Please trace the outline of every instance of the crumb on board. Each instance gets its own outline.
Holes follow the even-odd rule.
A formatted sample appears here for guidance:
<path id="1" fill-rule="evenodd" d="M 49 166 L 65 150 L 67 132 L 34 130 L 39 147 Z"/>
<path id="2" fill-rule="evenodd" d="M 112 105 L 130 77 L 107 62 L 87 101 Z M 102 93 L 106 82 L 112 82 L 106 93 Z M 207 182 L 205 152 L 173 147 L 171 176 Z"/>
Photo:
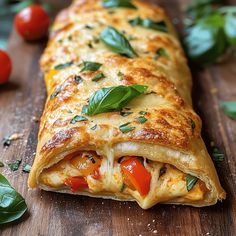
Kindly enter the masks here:
<path id="1" fill-rule="evenodd" d="M 21 133 L 13 133 L 13 134 L 6 136 L 3 138 L 3 145 L 6 147 L 10 146 L 11 142 L 22 138 L 24 135 Z"/>
<path id="2" fill-rule="evenodd" d="M 218 91 L 218 89 L 216 88 L 211 88 L 210 93 L 212 94 L 216 94 Z"/>
<path id="3" fill-rule="evenodd" d="M 40 121 L 40 119 L 35 116 L 33 116 L 32 119 L 32 121 L 36 122 L 36 123 Z"/>

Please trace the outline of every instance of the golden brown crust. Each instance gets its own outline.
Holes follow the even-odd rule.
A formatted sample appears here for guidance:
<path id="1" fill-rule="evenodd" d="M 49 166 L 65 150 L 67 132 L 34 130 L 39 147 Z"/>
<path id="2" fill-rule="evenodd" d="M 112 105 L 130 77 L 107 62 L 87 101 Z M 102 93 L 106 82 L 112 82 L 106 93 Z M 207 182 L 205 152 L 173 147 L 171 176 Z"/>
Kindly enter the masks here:
<path id="1" fill-rule="evenodd" d="M 102 150 L 105 144 L 109 143 L 110 147 L 128 142 L 133 142 L 161 146 L 179 153 L 189 154 L 188 167 L 182 168 L 186 163 L 181 160 L 168 160 L 169 163 L 181 169 L 187 173 L 197 174 L 202 173 L 207 176 L 204 180 L 209 182 L 208 187 L 214 191 L 212 205 L 219 198 L 224 198 L 225 194 L 220 184 L 212 162 L 201 139 L 201 120 L 192 108 L 191 91 L 192 82 L 190 72 L 182 49 L 173 28 L 162 8 L 136 0 L 132 1 L 139 9 L 117 8 L 111 15 L 108 9 L 102 8 L 101 1 L 93 0 L 76 0 L 69 8 L 62 11 L 56 18 L 48 45 L 41 59 L 41 67 L 45 75 L 45 80 L 48 93 L 48 97 L 40 124 L 39 139 L 36 158 L 29 179 L 29 186 L 34 187 L 38 185 L 38 177 L 43 169 L 59 161 L 68 152 L 78 149 Z M 148 95 L 141 96 L 130 103 L 129 107 L 134 113 L 126 117 L 120 116 L 119 112 L 102 113 L 93 117 L 88 117 L 88 121 L 71 124 L 70 122 L 73 117 L 81 113 L 82 106 L 86 104 L 91 94 L 104 87 L 120 85 L 130 85 L 133 84 L 142 84 L 148 86 Z M 129 41 L 133 47 L 140 57 L 130 59 L 114 53 L 107 49 L 98 39 L 99 34 L 107 25 L 111 25 L 121 31 L 125 29 L 126 37 L 131 36 L 136 39 Z M 147 17 L 154 20 L 164 20 L 168 26 L 168 34 L 140 27 L 133 27 L 126 21 L 138 16 L 142 18 Z M 98 82 L 90 81 L 97 72 L 80 72 L 79 64 L 85 60 L 98 62 L 102 64 L 101 70 L 107 77 Z M 120 133 L 119 126 L 129 121 L 136 129 L 126 134 Z M 142 110 L 146 110 L 148 122 L 142 124 L 137 123 L 136 119 Z M 169 56 L 154 60 L 155 53 L 159 48 L 164 48 Z M 55 70 L 56 65 L 73 62 L 71 66 L 61 70 Z M 191 170 L 190 166 L 192 161 L 190 157 L 199 158 L 200 163 Z M 83 83 L 77 83 L 74 78 L 77 74 L 83 78 Z M 122 80 L 117 75 L 120 71 L 124 74 Z M 52 96 L 56 90 L 60 90 L 56 96 Z M 97 124 L 96 131 L 90 128 Z M 92 48 L 88 46 L 89 42 L 93 44 Z M 160 160 L 157 154 L 156 161 Z M 92 30 L 85 26 L 91 26 Z"/>

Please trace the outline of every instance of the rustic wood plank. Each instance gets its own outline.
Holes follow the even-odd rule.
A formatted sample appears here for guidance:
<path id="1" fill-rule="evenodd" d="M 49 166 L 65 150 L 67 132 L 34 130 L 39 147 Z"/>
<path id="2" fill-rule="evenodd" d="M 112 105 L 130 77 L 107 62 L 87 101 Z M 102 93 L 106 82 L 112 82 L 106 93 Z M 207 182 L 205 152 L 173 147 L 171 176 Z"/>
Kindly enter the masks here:
<path id="1" fill-rule="evenodd" d="M 203 131 L 204 139 L 210 151 L 210 142 L 214 141 L 226 154 L 225 160 L 220 168 L 217 168 L 222 184 L 228 193 L 227 200 L 212 207 L 198 208 L 179 206 L 158 205 L 147 211 L 140 209 L 136 203 L 132 203 L 73 196 L 42 191 L 28 191 L 26 183 L 28 175 L 21 171 L 25 163 L 32 163 L 37 142 L 38 123 L 32 120 L 33 116 L 40 117 L 43 109 L 46 93 L 43 80 L 38 65 L 38 61 L 46 42 L 29 44 L 24 42 L 13 32 L 9 44 L 9 50 L 13 60 L 14 69 L 10 84 L 0 87 L 0 139 L 9 134 L 16 132 L 23 132 L 24 138 L 16 141 L 8 148 L 0 147 L 0 159 L 7 163 L 11 160 L 23 159 L 20 169 L 13 174 L 7 167 L 0 170 L 8 177 L 10 181 L 25 198 L 29 208 L 28 213 L 18 222 L 2 228 L 1 235 L 137 235 L 235 235 L 236 229 L 236 201 L 234 197 L 236 193 L 236 123 L 228 118 L 220 111 L 218 106 L 219 100 L 236 100 L 236 84 L 234 76 L 236 74 L 235 59 L 232 59 L 226 63 L 212 66 L 205 70 L 193 69 L 194 85 L 193 91 L 194 105 L 203 120 Z M 160 0 L 159 3 L 167 9 L 179 32 L 181 32 L 182 8 L 189 1 L 185 0 Z M 55 2 L 65 4 L 65 0 Z M 232 4 L 236 4 L 236 1 L 227 1 Z"/>

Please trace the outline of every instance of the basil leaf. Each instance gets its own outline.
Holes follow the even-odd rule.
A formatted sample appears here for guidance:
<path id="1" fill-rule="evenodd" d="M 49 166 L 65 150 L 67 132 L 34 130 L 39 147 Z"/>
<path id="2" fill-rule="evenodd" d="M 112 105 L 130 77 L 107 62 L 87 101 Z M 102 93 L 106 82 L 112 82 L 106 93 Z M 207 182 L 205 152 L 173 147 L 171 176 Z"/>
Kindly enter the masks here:
<path id="1" fill-rule="evenodd" d="M 81 76 L 77 75 L 73 78 L 75 79 L 76 83 L 81 84 L 79 83 L 83 82 L 83 78 Z"/>
<path id="2" fill-rule="evenodd" d="M 83 116 L 76 115 L 71 121 L 71 122 L 69 123 L 74 124 L 78 122 L 85 121 L 89 120 L 85 117 Z"/>
<path id="3" fill-rule="evenodd" d="M 62 64 L 59 64 L 54 67 L 55 70 L 59 70 L 64 69 L 71 66 L 73 63 L 73 61 L 65 63 Z"/>
<path id="4" fill-rule="evenodd" d="M 106 45 L 114 52 L 125 56 L 129 58 L 133 58 L 138 56 L 137 54 L 132 47 L 129 42 L 125 37 L 125 36 L 118 31 L 114 28 L 110 26 L 109 26 L 103 30 L 100 35 L 100 38 L 102 42 Z"/>
<path id="5" fill-rule="evenodd" d="M 92 81 L 96 82 L 103 78 L 105 78 L 105 75 L 103 73 L 99 73 L 95 75 L 92 79 Z"/>
<path id="6" fill-rule="evenodd" d="M 192 188 L 193 188 L 196 183 L 198 179 L 198 178 L 189 174 L 186 176 L 186 187 L 189 192 Z"/>
<path id="7" fill-rule="evenodd" d="M 156 52 L 156 54 L 154 58 L 154 60 L 158 60 L 160 57 L 164 56 L 168 56 L 168 55 L 165 49 L 161 48 L 159 48 Z"/>
<path id="8" fill-rule="evenodd" d="M 97 91 L 93 94 L 89 100 L 89 105 L 88 103 L 87 111 L 85 111 L 85 114 L 92 116 L 101 113 L 114 111 L 119 110 L 126 106 L 131 100 L 140 95 L 146 92 L 147 88 L 147 86 L 146 86 L 135 84 L 136 85 L 127 86 L 119 85 L 121 86 L 103 88 Z"/>
<path id="9" fill-rule="evenodd" d="M 83 61 L 83 67 L 80 72 L 87 71 L 97 71 L 102 65 L 102 64 L 94 62 L 87 61 Z"/>
<path id="10" fill-rule="evenodd" d="M 226 47 L 226 39 L 224 33 L 224 17 L 219 14 L 214 14 L 200 20 L 196 22 L 196 24 L 191 27 L 189 27 L 187 31 L 187 35 L 184 41 L 185 47 L 188 55 L 192 60 L 201 64 L 206 65 L 215 62 L 219 56 L 223 55 L 225 51 Z"/>
<path id="11" fill-rule="evenodd" d="M 217 165 L 219 166 L 224 159 L 224 153 L 220 151 L 217 147 L 214 147 L 212 153 L 212 158 Z"/>
<path id="12" fill-rule="evenodd" d="M 166 23 L 163 21 L 157 21 L 157 22 L 152 20 L 148 18 L 144 19 L 139 18 L 141 17 L 137 17 L 128 21 L 132 26 L 138 26 L 138 25 L 143 27 L 163 32 L 168 32 L 168 29 Z"/>
<path id="13" fill-rule="evenodd" d="M 140 123 L 143 124 L 148 120 L 143 116 L 141 116 L 135 119 Z"/>
<path id="14" fill-rule="evenodd" d="M 225 101 L 221 101 L 220 103 L 220 107 L 224 112 L 225 114 L 231 118 L 231 119 L 236 120 L 236 101 L 229 102 Z"/>
<path id="15" fill-rule="evenodd" d="M 103 0 L 103 3 L 102 3 L 105 8 L 121 7 L 128 8 L 137 9 L 137 7 L 136 6 L 132 4 L 130 0 Z"/>
<path id="16" fill-rule="evenodd" d="M 8 164 L 9 168 L 10 166 L 11 171 L 17 171 L 18 170 L 20 165 L 22 161 L 23 160 L 15 160 L 17 161 L 13 161 L 13 162 Z"/>
<path id="17" fill-rule="evenodd" d="M 28 173 L 29 173 L 32 167 L 30 166 L 32 165 L 26 164 L 23 169 L 23 172 Z"/>
<path id="18" fill-rule="evenodd" d="M 123 133 L 127 133 L 134 130 L 136 128 L 134 127 L 127 126 L 131 123 L 129 122 L 124 124 L 123 124 L 119 126 L 120 131 Z"/>
<path id="19" fill-rule="evenodd" d="M 236 46 L 236 16 L 232 13 L 230 13 L 226 15 L 225 20 L 224 30 L 227 38 L 227 40 L 231 45 Z"/>
<path id="20" fill-rule="evenodd" d="M 4 176 L 0 174 L 0 224 L 3 224 L 8 223 L 14 221 L 18 219 L 26 212 L 27 208 L 25 201 L 21 195 L 17 192 L 15 190 L 10 184 Z"/>

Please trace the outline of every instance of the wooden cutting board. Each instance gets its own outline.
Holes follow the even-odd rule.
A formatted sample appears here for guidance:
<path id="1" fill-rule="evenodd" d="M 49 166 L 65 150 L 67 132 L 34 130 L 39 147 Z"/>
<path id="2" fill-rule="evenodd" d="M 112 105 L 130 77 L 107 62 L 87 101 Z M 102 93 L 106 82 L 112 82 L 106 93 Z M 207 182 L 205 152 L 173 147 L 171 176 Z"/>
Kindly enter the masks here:
<path id="1" fill-rule="evenodd" d="M 17 235 L 21 236 L 30 235 L 54 235 L 140 235 L 215 235 L 236 235 L 236 122 L 231 120 L 220 111 L 218 104 L 220 100 L 236 100 L 236 61 L 233 57 L 228 62 L 211 66 L 204 70 L 193 69 L 194 84 L 193 93 L 195 109 L 203 120 L 203 135 L 208 148 L 212 140 L 225 154 L 225 159 L 221 166 L 217 168 L 220 180 L 227 193 L 227 200 L 214 206 L 202 208 L 196 208 L 184 206 L 158 205 L 149 210 L 144 211 L 135 203 L 89 198 L 39 191 L 29 191 L 27 187 L 28 174 L 22 172 L 23 166 L 27 163 L 32 164 L 34 158 L 37 141 L 38 124 L 33 117 L 39 118 L 43 110 L 46 94 L 43 78 L 39 68 L 38 60 L 47 42 L 26 43 L 13 31 L 9 41 L 9 51 L 13 60 L 14 70 L 9 84 L 0 87 L 0 139 L 7 135 L 14 133 L 23 133 L 23 138 L 13 142 L 9 148 L 5 148 L 0 144 L 0 159 L 6 164 L 0 171 L 8 178 L 12 184 L 25 198 L 28 206 L 28 211 L 21 220 L 16 223 L 5 226 L 1 229 L 0 235 Z M 189 1 L 179 0 L 156 1 L 165 7 L 179 31 L 181 31 L 182 7 Z M 9 162 L 18 159 L 22 159 L 22 163 L 18 171 L 12 173 L 7 166 Z M 67 3 L 62 0 L 53 2 Z M 236 4 L 235 0 L 227 2 Z"/>

